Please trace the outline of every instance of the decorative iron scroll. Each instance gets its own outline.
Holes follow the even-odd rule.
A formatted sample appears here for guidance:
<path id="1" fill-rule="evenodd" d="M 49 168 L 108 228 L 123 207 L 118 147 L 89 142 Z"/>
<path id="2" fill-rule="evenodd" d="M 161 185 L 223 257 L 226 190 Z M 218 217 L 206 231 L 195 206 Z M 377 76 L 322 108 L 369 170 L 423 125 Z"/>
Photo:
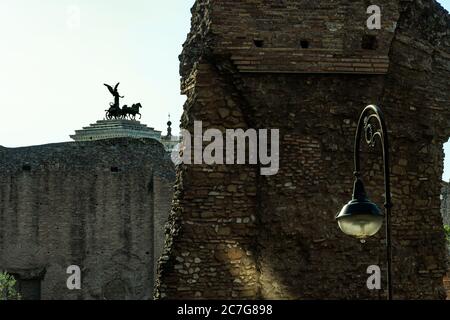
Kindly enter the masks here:
<path id="1" fill-rule="evenodd" d="M 383 141 L 383 133 L 381 128 L 379 125 L 380 122 L 378 116 L 375 114 L 374 114 L 367 116 L 364 120 L 364 124 L 365 140 L 368 146 L 372 148 L 376 147 L 376 143 L 377 137 L 382 141 Z M 377 120 L 374 124 L 371 120 Z"/>

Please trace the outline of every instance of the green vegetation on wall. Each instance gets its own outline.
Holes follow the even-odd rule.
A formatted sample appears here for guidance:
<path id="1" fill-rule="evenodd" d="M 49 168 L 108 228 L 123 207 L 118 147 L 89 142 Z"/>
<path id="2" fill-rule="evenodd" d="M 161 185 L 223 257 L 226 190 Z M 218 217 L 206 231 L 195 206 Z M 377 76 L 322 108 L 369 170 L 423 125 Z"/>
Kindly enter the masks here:
<path id="1" fill-rule="evenodd" d="M 450 225 L 446 225 L 444 226 L 447 242 L 448 240 L 448 242 L 450 246 Z"/>
<path id="2" fill-rule="evenodd" d="M 0 300 L 19 300 L 21 299 L 20 295 L 16 290 L 16 281 L 14 277 L 5 272 L 0 272 Z"/>

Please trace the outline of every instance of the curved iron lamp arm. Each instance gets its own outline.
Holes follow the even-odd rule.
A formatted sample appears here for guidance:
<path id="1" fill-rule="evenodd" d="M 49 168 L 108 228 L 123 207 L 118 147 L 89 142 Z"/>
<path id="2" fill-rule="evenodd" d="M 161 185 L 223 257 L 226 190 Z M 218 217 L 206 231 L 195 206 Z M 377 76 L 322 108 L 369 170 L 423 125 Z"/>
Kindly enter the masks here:
<path id="1" fill-rule="evenodd" d="M 387 270 L 387 278 L 388 300 L 392 300 L 392 253 L 391 230 L 391 209 L 393 206 L 391 198 L 390 171 L 390 160 L 388 134 L 384 116 L 379 106 L 371 105 L 365 108 L 360 117 L 356 134 L 354 156 L 355 154 L 355 170 L 354 174 L 356 178 L 360 178 L 361 174 L 360 167 L 360 151 L 361 141 L 363 130 L 365 140 L 369 147 L 375 147 L 377 139 L 378 137 L 382 144 L 384 167 L 385 195 L 385 203 L 386 235 Z M 376 119 L 379 127 L 375 129 L 371 121 Z"/>

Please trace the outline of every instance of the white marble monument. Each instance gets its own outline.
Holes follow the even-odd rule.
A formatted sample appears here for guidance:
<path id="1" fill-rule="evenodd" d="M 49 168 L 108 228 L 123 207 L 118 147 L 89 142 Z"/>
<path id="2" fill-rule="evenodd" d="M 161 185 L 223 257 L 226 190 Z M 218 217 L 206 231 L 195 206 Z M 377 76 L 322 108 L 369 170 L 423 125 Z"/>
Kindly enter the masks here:
<path id="1" fill-rule="evenodd" d="M 74 141 L 91 141 L 108 139 L 119 138 L 150 138 L 161 142 L 161 132 L 142 124 L 138 121 L 121 119 L 115 120 L 101 120 L 89 126 L 75 132 L 75 134 L 70 136 Z"/>

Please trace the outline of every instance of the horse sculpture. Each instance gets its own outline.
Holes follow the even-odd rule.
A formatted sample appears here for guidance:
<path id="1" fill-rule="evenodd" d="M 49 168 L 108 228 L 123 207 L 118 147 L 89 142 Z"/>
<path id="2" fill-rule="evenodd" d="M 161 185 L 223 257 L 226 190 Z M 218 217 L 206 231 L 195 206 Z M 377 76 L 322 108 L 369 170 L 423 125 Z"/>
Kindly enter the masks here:
<path id="1" fill-rule="evenodd" d="M 130 108 L 126 105 L 123 106 L 123 108 L 118 108 L 114 105 L 112 103 L 110 109 L 106 110 L 106 118 L 107 120 L 118 119 L 123 119 L 136 120 L 136 116 L 139 115 L 139 119 L 143 118 L 140 112 L 140 108 L 143 106 L 139 103 L 136 104 L 133 104 Z"/>
<path id="2" fill-rule="evenodd" d="M 118 87 L 120 83 L 118 83 L 113 89 L 111 85 L 104 84 L 110 92 L 114 97 L 114 103 L 110 103 L 110 107 L 106 112 L 106 116 L 105 116 L 107 120 L 118 119 L 125 119 L 136 120 L 136 116 L 139 115 L 140 120 L 142 116 L 139 109 L 143 107 L 140 103 L 134 104 L 130 107 L 124 104 L 123 108 L 120 108 L 120 98 L 124 98 L 118 93 Z"/>
<path id="3" fill-rule="evenodd" d="M 125 107 L 121 110 L 126 114 L 124 114 L 125 118 L 128 117 L 133 120 L 136 120 L 136 116 L 139 115 L 139 119 L 143 118 L 140 112 L 140 108 L 142 108 L 142 105 L 139 103 L 136 104 L 133 104 L 131 108 L 124 108 L 127 106 L 123 106 Z M 125 109 L 125 112 L 124 110 Z"/>

